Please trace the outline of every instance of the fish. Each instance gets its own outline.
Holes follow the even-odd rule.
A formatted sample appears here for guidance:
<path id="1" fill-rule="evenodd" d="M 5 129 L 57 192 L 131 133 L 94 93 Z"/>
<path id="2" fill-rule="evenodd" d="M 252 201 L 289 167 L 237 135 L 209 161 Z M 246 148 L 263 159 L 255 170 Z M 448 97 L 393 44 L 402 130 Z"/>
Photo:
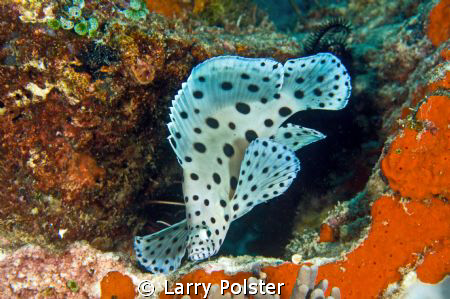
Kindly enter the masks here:
<path id="1" fill-rule="evenodd" d="M 270 58 L 247 58 L 236 56 L 220 56 L 209 59 L 196 66 L 171 103 L 168 139 L 183 171 L 183 183 L 182 188 L 186 210 L 186 219 L 160 231 L 146 236 L 135 236 L 134 243 L 137 262 L 152 273 L 168 273 L 179 268 L 186 252 L 191 261 L 200 261 L 217 254 L 225 238 L 231 222 L 236 220 L 252 210 L 257 205 L 283 194 L 289 187 L 300 170 L 300 162 L 294 152 L 309 144 L 324 139 L 325 135 L 315 130 L 290 123 L 282 124 L 298 111 L 313 109 L 338 110 L 346 106 L 351 93 L 350 76 L 341 61 L 331 53 L 320 53 L 311 56 L 287 60 L 284 65 Z"/>

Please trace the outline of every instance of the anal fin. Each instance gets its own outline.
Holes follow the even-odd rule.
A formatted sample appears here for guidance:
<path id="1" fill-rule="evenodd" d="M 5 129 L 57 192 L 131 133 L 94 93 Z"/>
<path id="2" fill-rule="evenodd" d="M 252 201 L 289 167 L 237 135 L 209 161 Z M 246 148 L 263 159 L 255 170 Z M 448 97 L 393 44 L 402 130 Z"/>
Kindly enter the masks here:
<path id="1" fill-rule="evenodd" d="M 186 250 L 188 235 L 187 221 L 185 220 L 180 222 L 153 234 L 148 235 L 141 237 L 135 236 L 134 245 L 138 262 L 149 271 L 155 273 L 167 273 L 176 269 L 180 266 L 181 262 Z"/>

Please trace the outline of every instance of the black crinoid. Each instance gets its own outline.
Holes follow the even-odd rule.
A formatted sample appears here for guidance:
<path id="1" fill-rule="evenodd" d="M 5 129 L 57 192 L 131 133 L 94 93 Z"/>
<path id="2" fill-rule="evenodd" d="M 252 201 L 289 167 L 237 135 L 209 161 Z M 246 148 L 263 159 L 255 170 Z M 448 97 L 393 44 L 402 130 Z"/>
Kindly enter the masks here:
<path id="1" fill-rule="evenodd" d="M 323 52 L 328 52 L 333 54 L 340 58 L 345 65 L 350 66 L 352 57 L 350 49 L 347 43 L 347 38 L 352 29 L 351 23 L 343 18 L 338 17 L 336 18 L 332 18 L 325 21 L 312 33 L 307 37 L 303 47 L 304 55 L 312 55 Z"/>

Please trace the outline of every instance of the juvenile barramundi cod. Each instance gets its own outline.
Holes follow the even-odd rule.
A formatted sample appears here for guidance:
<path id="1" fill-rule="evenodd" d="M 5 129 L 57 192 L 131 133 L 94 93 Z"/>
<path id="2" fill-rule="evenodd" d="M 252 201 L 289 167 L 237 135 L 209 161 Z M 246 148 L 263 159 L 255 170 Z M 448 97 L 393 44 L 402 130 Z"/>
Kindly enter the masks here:
<path id="1" fill-rule="evenodd" d="M 138 261 L 149 271 L 166 273 L 179 267 L 187 249 L 190 260 L 197 261 L 206 259 L 219 251 L 231 223 L 251 210 L 254 206 L 267 201 L 285 192 L 291 184 L 300 168 L 300 163 L 293 152 L 326 136 L 314 130 L 291 124 L 281 127 L 282 123 L 296 112 L 309 109 L 339 110 L 345 107 L 351 92 L 350 77 L 339 59 L 329 53 L 321 53 L 313 56 L 290 60 L 283 65 L 271 59 L 260 58 L 256 59 L 233 56 L 223 56 L 210 59 L 195 67 L 173 101 L 170 109 L 169 140 L 184 173 L 183 191 L 186 210 L 186 220 L 153 234 L 135 238 L 135 248 Z"/>

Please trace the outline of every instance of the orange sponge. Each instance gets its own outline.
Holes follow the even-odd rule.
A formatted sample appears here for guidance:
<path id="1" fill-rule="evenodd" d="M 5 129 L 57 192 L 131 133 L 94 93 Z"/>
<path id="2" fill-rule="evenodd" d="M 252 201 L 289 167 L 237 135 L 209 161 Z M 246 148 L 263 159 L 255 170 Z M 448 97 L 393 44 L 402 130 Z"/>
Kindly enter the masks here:
<path id="1" fill-rule="evenodd" d="M 197 0 L 193 1 L 173 0 L 146 0 L 148 9 L 152 12 L 158 13 L 163 15 L 169 18 L 186 18 L 189 13 L 192 12 L 195 14 L 201 13 L 205 8 L 207 4 L 208 0 Z"/>
<path id="2" fill-rule="evenodd" d="M 441 0 L 440 3 L 433 8 L 430 14 L 430 23 L 428 29 L 428 36 L 434 46 L 439 46 L 443 42 L 447 41 L 450 37 L 450 18 L 448 17 L 450 14 L 450 0 Z"/>
<path id="3" fill-rule="evenodd" d="M 320 242 L 334 242 L 336 241 L 335 234 L 332 227 L 328 224 L 327 223 L 323 223 L 320 228 L 319 241 Z"/>
<path id="4" fill-rule="evenodd" d="M 444 96 L 432 96 L 420 108 L 417 114 L 417 120 L 423 122 L 426 129 L 420 132 L 406 128 L 392 143 L 388 153 L 381 163 L 382 170 L 389 182 L 390 187 L 394 190 L 400 192 L 401 196 L 420 199 L 427 198 L 435 195 L 450 196 L 450 99 Z"/>
<path id="5" fill-rule="evenodd" d="M 101 299 L 109 299 L 113 298 L 118 299 L 134 299 L 136 296 L 135 287 L 130 277 L 121 273 L 117 271 L 112 271 L 107 274 L 102 280 L 100 284 L 101 286 Z"/>

